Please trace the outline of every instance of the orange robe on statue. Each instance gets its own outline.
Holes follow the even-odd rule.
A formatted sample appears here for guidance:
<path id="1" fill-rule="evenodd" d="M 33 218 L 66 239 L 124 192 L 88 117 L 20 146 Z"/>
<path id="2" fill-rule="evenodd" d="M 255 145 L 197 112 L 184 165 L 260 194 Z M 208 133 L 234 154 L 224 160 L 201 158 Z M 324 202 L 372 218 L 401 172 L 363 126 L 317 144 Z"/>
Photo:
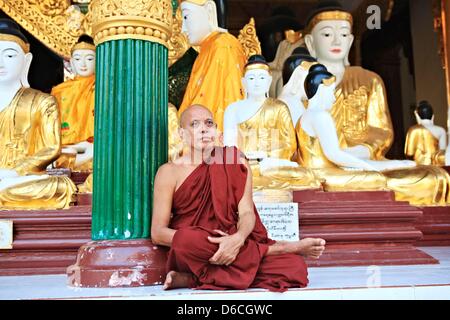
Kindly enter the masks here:
<path id="1" fill-rule="evenodd" d="M 176 191 L 173 198 L 172 211 L 173 215 L 171 219 L 170 228 L 177 230 L 174 236 L 167 263 L 167 271 L 175 271 L 194 274 L 197 279 L 196 283 L 191 284 L 191 288 L 218 290 L 230 289 L 241 290 L 255 287 L 268 289 L 272 291 L 281 292 L 294 287 L 304 287 L 308 284 L 306 264 L 301 256 L 293 254 L 287 254 L 272 256 L 266 256 L 267 250 L 275 241 L 268 238 L 266 229 L 262 223 L 255 207 L 256 224 L 253 231 L 249 236 L 233 264 L 229 266 L 219 266 L 210 264 L 208 260 L 213 256 L 218 249 L 218 245 L 208 241 L 207 236 L 219 236 L 212 230 L 219 229 L 231 235 L 236 233 L 238 220 L 238 205 L 244 193 L 247 171 L 245 165 L 234 162 L 230 164 L 227 159 L 238 159 L 240 152 L 235 148 L 216 148 L 215 158 L 216 162 L 212 164 L 203 163 L 197 167 Z"/>
<path id="2" fill-rule="evenodd" d="M 53 88 L 51 94 L 57 99 L 60 110 L 61 120 L 61 129 L 62 145 L 67 145 L 76 144 L 85 141 L 92 141 L 94 134 L 94 111 L 95 89 L 95 75 L 87 77 L 77 77 L 73 80 L 67 81 Z"/>
<path id="3" fill-rule="evenodd" d="M 190 106 L 194 104 L 199 104 L 205 106 L 212 112 L 220 130 L 223 131 L 223 118 L 225 110 L 230 104 L 243 99 L 244 97 L 241 79 L 243 77 L 246 58 L 243 48 L 237 39 L 229 33 L 214 32 L 201 43 L 200 52 L 193 66 L 189 81 L 184 97 L 183 101 L 179 109 L 179 115 Z"/>

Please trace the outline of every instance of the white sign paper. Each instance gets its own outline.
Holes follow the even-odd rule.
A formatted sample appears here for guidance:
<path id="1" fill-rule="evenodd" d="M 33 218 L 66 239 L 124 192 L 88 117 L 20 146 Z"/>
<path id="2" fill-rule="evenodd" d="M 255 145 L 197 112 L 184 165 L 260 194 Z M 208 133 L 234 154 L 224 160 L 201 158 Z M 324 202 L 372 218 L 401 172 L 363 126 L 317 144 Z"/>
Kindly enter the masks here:
<path id="1" fill-rule="evenodd" d="M 299 230 L 299 226 L 298 203 L 257 203 L 256 206 L 262 222 L 266 228 L 271 239 L 281 241 L 297 241 L 300 239 Z"/>
<path id="2" fill-rule="evenodd" d="M 13 221 L 9 220 L 0 220 L 0 249 L 12 249 L 13 235 Z"/>

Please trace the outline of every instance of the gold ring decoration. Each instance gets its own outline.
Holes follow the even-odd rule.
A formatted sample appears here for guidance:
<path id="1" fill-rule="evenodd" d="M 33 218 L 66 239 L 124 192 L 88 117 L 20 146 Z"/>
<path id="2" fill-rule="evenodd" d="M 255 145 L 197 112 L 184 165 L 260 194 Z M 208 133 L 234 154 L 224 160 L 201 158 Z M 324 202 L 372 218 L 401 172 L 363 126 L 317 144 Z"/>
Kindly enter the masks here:
<path id="1" fill-rule="evenodd" d="M 28 53 L 30 50 L 30 45 L 26 43 L 20 38 L 14 35 L 6 34 L 0 34 L 0 41 L 9 41 L 14 42 L 20 46 L 25 53 Z"/>
<path id="2" fill-rule="evenodd" d="M 171 36 L 172 31 L 173 15 L 171 0 L 93 0 L 90 5 L 90 9 L 92 16 L 92 31 L 94 42 L 97 45 L 107 41 L 125 39 L 132 39 L 145 40 L 159 43 L 169 48 L 168 42 Z"/>
<path id="3" fill-rule="evenodd" d="M 335 11 L 326 11 L 318 14 L 309 22 L 306 33 L 311 33 L 313 29 L 316 25 L 322 21 L 337 20 L 344 20 L 349 22 L 352 28 L 353 26 L 353 17 L 351 13 L 343 11 L 339 11 L 337 10 Z"/>

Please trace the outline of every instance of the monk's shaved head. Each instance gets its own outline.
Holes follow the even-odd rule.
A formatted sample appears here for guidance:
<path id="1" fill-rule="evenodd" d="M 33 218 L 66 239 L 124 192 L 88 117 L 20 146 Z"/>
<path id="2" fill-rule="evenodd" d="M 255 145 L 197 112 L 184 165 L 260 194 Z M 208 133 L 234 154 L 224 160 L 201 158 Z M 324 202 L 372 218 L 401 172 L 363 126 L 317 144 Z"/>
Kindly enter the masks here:
<path id="1" fill-rule="evenodd" d="M 205 114 L 205 113 L 209 114 L 210 118 L 214 119 L 213 115 L 209 109 L 202 105 L 197 104 L 189 107 L 184 111 L 182 113 L 179 120 L 181 129 L 182 128 L 186 128 L 188 126 L 191 119 L 193 115 L 201 114 Z"/>

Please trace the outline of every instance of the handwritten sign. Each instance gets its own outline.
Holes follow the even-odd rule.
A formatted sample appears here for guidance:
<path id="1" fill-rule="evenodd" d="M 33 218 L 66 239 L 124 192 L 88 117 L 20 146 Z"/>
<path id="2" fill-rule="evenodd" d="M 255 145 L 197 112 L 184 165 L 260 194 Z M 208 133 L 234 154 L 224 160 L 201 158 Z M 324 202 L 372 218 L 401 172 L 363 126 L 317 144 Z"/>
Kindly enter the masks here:
<path id="1" fill-rule="evenodd" d="M 9 220 L 0 220 L 0 249 L 12 249 L 13 237 L 13 221 Z"/>
<path id="2" fill-rule="evenodd" d="M 299 228 L 298 203 L 257 203 L 256 206 L 262 222 L 266 228 L 271 239 L 281 241 L 297 241 L 300 239 Z"/>

